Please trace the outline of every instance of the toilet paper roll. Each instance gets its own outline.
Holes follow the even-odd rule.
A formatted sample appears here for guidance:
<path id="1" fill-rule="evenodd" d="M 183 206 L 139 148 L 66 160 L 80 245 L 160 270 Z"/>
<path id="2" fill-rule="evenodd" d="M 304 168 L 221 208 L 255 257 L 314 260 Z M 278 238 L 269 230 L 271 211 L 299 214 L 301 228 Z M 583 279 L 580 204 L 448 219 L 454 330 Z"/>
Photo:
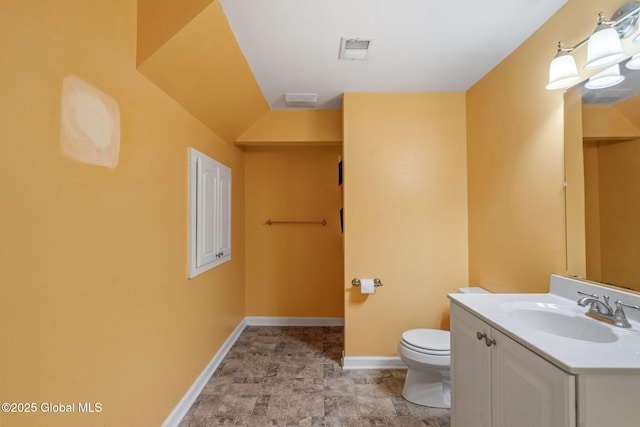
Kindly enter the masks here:
<path id="1" fill-rule="evenodd" d="M 373 279 L 361 279 L 361 286 L 360 286 L 362 295 L 363 294 L 373 294 L 375 290 L 374 281 Z"/>

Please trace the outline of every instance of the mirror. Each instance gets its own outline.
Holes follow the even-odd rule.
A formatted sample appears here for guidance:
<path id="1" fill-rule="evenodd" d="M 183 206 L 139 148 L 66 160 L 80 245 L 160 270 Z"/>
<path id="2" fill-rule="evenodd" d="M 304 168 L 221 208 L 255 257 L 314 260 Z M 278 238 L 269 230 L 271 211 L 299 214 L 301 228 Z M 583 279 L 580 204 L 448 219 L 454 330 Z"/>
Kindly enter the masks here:
<path id="1" fill-rule="evenodd" d="M 594 90 L 586 89 L 584 83 L 565 93 L 565 149 L 567 220 L 567 255 L 568 275 L 606 284 L 640 291 L 640 70 L 629 70 L 622 63 L 619 69 L 625 77 L 624 82 L 611 88 Z"/>

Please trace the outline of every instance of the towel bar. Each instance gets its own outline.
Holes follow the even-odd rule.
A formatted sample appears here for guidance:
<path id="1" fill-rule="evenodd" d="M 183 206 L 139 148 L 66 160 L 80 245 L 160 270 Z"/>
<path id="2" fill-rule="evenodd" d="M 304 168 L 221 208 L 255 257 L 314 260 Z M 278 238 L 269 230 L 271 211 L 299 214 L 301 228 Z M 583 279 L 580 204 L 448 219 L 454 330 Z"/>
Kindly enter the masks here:
<path id="1" fill-rule="evenodd" d="M 270 219 L 267 219 L 266 223 L 267 225 L 278 224 L 320 224 L 324 227 L 327 223 L 327 222 L 324 218 L 320 221 L 274 221 Z"/>

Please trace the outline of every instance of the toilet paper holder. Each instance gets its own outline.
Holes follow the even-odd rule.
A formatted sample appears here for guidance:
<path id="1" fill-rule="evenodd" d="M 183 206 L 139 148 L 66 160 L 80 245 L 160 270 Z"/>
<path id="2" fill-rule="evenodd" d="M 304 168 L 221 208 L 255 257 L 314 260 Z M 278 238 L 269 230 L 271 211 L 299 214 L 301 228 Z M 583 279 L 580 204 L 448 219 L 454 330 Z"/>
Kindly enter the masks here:
<path id="1" fill-rule="evenodd" d="M 384 286 L 379 278 L 375 278 L 373 279 L 374 283 L 374 287 L 379 287 Z M 361 282 L 359 278 L 354 278 L 351 283 L 353 287 L 354 286 L 361 286 Z"/>

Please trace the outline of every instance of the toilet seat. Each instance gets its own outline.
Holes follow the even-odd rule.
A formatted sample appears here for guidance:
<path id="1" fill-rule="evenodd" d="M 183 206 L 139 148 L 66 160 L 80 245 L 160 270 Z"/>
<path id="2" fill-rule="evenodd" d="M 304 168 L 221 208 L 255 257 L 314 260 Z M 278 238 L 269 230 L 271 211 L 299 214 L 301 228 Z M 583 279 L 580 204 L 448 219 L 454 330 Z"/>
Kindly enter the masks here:
<path id="1" fill-rule="evenodd" d="M 403 332 L 401 340 L 402 345 L 416 352 L 438 356 L 450 356 L 450 332 L 448 331 L 428 329 L 414 329 Z"/>

